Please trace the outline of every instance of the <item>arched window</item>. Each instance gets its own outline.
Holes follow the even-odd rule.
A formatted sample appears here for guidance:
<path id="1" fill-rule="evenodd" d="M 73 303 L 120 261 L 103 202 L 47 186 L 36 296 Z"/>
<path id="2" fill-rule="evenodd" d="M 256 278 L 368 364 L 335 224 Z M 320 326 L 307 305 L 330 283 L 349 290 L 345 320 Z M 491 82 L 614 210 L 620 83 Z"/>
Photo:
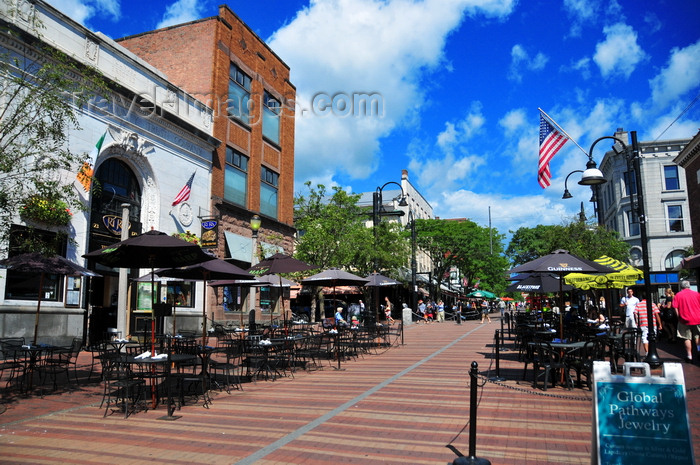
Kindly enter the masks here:
<path id="1" fill-rule="evenodd" d="M 96 174 L 97 184 L 93 195 L 92 212 L 93 216 L 111 215 L 122 216 L 122 203 L 127 203 L 131 205 L 129 218 L 133 221 L 140 221 L 141 192 L 140 185 L 132 171 L 124 162 L 115 158 L 110 158 L 99 166 Z"/>
<path id="2" fill-rule="evenodd" d="M 679 265 L 684 256 L 684 252 L 681 250 L 675 250 L 668 254 L 665 260 L 665 270 L 671 270 Z"/>

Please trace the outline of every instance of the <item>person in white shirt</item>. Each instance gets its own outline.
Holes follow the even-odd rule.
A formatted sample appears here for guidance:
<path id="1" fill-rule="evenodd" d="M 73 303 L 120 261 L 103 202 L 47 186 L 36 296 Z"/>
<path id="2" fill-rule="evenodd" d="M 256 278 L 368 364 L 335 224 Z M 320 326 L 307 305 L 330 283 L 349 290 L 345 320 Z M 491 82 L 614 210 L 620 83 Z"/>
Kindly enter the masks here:
<path id="1" fill-rule="evenodd" d="M 634 296 L 634 290 L 628 287 L 627 292 L 627 296 L 621 299 L 620 306 L 625 308 L 625 328 L 636 328 L 637 324 L 635 318 L 635 309 L 638 303 L 640 302 L 638 298 Z"/>

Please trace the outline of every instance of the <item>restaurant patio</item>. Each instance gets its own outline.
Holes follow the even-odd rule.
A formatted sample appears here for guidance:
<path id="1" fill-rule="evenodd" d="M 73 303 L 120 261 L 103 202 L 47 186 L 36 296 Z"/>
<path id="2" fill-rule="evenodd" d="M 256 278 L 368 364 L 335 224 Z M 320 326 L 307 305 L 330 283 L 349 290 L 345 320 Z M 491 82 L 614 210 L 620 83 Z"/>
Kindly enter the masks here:
<path id="1" fill-rule="evenodd" d="M 494 328 L 500 325 L 480 325 L 476 323 L 409 326 L 405 332 L 405 344 L 392 347 L 378 356 L 359 357 L 342 365 L 341 371 L 328 364 L 322 370 L 304 371 L 269 382 L 243 383 L 243 390 L 212 390 L 209 410 L 196 403 L 182 406 L 177 421 L 161 421 L 162 408 L 132 415 L 126 420 L 117 414 L 102 418 L 100 383 L 81 382 L 77 387 L 61 389 L 51 395 L 2 397 L 6 411 L 0 417 L 0 445 L 4 463 L 158 463 L 315 464 L 339 462 L 364 464 L 401 463 L 423 464 L 450 463 L 456 455 L 444 446 L 451 444 L 466 455 L 469 440 L 466 425 L 469 415 L 469 366 L 475 360 L 480 371 L 477 440 L 477 455 L 497 464 L 590 464 L 591 444 L 591 391 L 581 388 L 567 389 L 558 385 L 545 391 L 533 388 L 532 378 L 522 380 L 523 363 L 518 360 L 513 339 L 506 336 L 500 357 L 500 374 L 504 381 L 491 381 L 495 372 Z M 699 404 L 698 385 L 700 366 L 683 364 L 688 406 Z M 695 450 L 700 450 L 700 412 L 692 408 L 689 412 Z M 681 348 L 660 344 L 661 360 L 677 362 Z M 83 352 L 79 360 L 78 377 L 85 377 L 90 355 Z"/>

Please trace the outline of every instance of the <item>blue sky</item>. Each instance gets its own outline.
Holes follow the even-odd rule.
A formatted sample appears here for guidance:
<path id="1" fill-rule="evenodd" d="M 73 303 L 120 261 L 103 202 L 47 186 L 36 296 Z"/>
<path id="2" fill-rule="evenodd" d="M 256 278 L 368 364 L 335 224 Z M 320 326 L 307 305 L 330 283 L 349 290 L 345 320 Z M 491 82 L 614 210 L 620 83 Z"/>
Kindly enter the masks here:
<path id="1" fill-rule="evenodd" d="M 422 192 L 440 218 L 467 217 L 486 227 L 490 208 L 492 225 L 502 232 L 543 224 L 559 224 L 578 213 L 582 201 L 590 217 L 590 191 L 568 180 L 574 199 L 561 200 L 566 174 L 585 167 L 586 155 L 569 141 L 551 163 L 552 185 L 544 191 L 537 182 L 539 106 L 543 109 L 587 151 L 596 138 L 613 134 L 618 127 L 637 131 L 639 141 L 693 137 L 700 127 L 700 101 L 684 112 L 700 95 L 700 2 L 693 0 L 559 0 L 270 0 L 228 2 L 229 6 L 291 67 L 291 80 L 297 88 L 296 155 L 296 190 L 300 193 L 305 181 L 341 186 L 352 192 L 373 191 L 388 181 L 400 181 L 401 169 L 408 169 L 411 182 Z M 216 14 L 221 0 L 49 0 L 53 5 L 91 29 L 117 38 Z M 314 96 L 375 93 L 383 103 L 381 115 L 312 112 Z M 593 158 L 599 162 L 610 144 L 598 143 Z"/>

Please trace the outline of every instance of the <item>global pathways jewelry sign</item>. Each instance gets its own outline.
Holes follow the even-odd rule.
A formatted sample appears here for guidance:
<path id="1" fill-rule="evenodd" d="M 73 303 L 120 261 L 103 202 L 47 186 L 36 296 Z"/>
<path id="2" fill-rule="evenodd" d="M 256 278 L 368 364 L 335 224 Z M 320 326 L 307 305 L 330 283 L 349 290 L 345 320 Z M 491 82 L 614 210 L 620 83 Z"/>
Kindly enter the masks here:
<path id="1" fill-rule="evenodd" d="M 611 375 L 609 362 L 596 362 L 594 366 L 595 401 L 594 406 L 594 443 L 593 453 L 597 455 L 597 464 L 602 465 L 659 465 L 694 465 L 694 460 L 689 425 L 682 367 L 676 363 L 665 363 L 662 376 L 650 376 L 649 365 L 645 363 L 624 363 L 624 375 Z"/>

